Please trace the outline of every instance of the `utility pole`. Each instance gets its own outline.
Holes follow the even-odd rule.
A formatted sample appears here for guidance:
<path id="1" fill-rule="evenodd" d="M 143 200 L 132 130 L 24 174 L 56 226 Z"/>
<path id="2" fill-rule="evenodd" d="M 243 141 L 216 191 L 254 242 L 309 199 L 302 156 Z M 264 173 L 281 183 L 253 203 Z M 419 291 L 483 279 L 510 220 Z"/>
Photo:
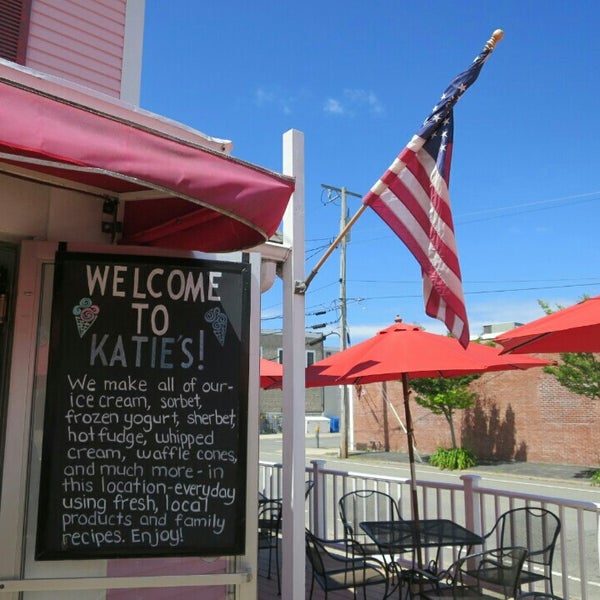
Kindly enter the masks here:
<path id="1" fill-rule="evenodd" d="M 340 244 L 340 276 L 339 280 L 340 286 L 340 351 L 344 351 L 348 346 L 347 302 L 346 285 L 346 255 L 348 239 L 347 235 L 342 237 Z M 341 394 L 340 445 L 340 458 L 348 458 L 349 452 L 349 437 L 350 421 L 349 391 L 347 385 L 343 385 Z M 345 187 L 339 188 L 323 184 L 321 186 L 327 190 L 330 201 L 340 199 L 341 207 L 340 232 L 344 231 L 348 219 L 347 196 L 353 196 L 362 199 L 362 195 L 350 192 Z"/>

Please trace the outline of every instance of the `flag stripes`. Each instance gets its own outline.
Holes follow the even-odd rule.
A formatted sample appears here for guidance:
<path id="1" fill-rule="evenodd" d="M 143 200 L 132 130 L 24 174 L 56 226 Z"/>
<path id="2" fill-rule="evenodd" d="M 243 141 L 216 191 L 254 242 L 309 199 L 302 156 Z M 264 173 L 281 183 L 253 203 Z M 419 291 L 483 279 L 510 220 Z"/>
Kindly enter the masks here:
<path id="1" fill-rule="evenodd" d="M 454 78 L 421 128 L 363 199 L 364 205 L 371 206 L 404 243 L 418 261 L 422 269 L 424 302 L 426 314 L 442 321 L 466 349 L 469 342 L 469 328 L 463 292 L 461 274 L 449 196 L 449 183 L 453 138 L 453 107 L 471 84 L 476 80 L 485 61 L 502 35 L 498 29 L 468 69 Z"/>

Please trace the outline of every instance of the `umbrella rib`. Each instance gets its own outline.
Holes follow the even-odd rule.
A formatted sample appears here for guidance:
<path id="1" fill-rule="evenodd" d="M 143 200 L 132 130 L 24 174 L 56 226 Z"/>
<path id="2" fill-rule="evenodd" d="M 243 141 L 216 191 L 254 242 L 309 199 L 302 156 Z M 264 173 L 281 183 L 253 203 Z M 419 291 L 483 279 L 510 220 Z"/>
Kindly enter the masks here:
<path id="1" fill-rule="evenodd" d="M 549 333 L 543 333 L 536 335 L 518 343 L 511 347 L 510 351 L 513 351 L 536 342 L 541 339 L 547 336 Z M 506 352 L 510 352 L 506 349 L 500 354 L 504 354 Z"/>

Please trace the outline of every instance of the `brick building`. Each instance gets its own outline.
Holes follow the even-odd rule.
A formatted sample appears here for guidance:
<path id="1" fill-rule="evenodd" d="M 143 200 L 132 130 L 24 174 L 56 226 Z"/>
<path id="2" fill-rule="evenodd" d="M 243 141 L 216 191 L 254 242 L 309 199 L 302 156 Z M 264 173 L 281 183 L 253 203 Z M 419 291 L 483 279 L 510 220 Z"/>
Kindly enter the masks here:
<path id="1" fill-rule="evenodd" d="M 513 460 L 549 463 L 596 466 L 600 459 L 600 439 L 596 432 L 600 418 L 600 402 L 573 394 L 559 384 L 553 376 L 538 368 L 525 371 L 518 370 L 486 373 L 471 384 L 471 388 L 477 395 L 473 408 L 457 412 L 454 421 L 458 443 L 473 450 L 480 460 Z M 379 448 L 391 451 L 407 452 L 406 436 L 403 429 L 404 417 L 401 382 L 394 381 L 367 385 L 353 392 L 353 413 L 355 445 L 357 449 Z M 431 454 L 438 447 L 450 447 L 449 427 L 444 417 L 435 415 L 411 401 L 417 451 L 422 457 Z M 558 359 L 558 355 L 539 355 L 544 358 Z"/>

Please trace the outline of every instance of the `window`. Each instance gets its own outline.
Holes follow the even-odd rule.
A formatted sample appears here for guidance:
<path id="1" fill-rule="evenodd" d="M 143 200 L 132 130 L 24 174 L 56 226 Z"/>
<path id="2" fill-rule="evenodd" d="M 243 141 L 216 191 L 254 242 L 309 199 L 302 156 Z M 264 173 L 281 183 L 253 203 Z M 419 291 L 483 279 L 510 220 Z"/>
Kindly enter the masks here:
<path id="1" fill-rule="evenodd" d="M 315 351 L 311 350 L 306 350 L 305 365 L 307 367 L 313 364 L 316 360 L 316 355 Z M 278 347 L 277 352 L 277 362 L 283 364 L 283 349 Z"/>
<path id="2" fill-rule="evenodd" d="M 30 15 L 31 5 L 31 0 L 0 0 L 0 57 L 21 64 L 25 64 Z"/>

